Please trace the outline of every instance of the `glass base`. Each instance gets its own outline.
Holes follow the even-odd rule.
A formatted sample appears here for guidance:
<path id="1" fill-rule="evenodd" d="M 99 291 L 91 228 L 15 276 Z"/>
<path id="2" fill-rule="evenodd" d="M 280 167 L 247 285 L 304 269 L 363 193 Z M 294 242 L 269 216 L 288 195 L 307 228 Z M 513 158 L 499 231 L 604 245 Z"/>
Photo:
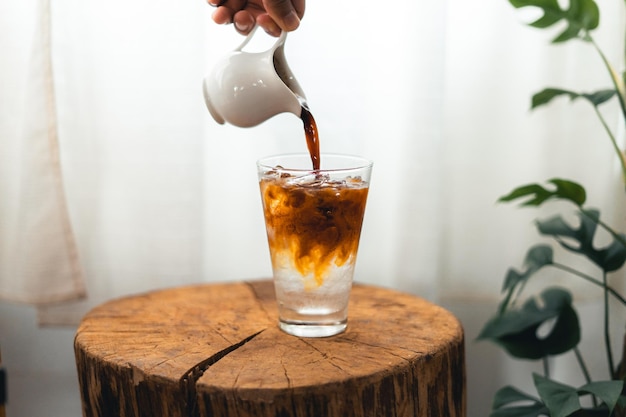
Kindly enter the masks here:
<path id="1" fill-rule="evenodd" d="M 280 329 L 289 334 L 294 336 L 312 338 L 327 337 L 339 334 L 345 331 L 347 326 L 347 321 L 328 323 L 316 323 L 288 322 L 279 320 L 279 325 Z"/>

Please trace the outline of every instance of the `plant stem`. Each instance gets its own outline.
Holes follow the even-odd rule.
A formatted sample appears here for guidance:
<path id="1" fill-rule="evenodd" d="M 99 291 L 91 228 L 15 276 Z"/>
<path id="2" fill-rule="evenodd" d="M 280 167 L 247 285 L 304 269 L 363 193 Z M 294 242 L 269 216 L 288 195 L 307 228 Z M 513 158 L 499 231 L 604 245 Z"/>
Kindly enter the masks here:
<path id="1" fill-rule="evenodd" d="M 615 290 L 604 283 L 594 278 L 572 268 L 566 265 L 557 263 L 551 264 L 555 267 L 563 270 L 580 277 L 594 284 L 604 288 L 606 292 L 612 295 L 626 307 L 626 299 L 620 294 Z M 606 274 L 603 275 L 606 277 Z"/>
<path id="2" fill-rule="evenodd" d="M 550 373 L 549 360 L 547 356 L 544 356 L 542 359 L 543 368 L 545 377 L 548 378 L 550 377 Z"/>
<path id="3" fill-rule="evenodd" d="M 584 376 L 585 380 L 588 383 L 592 383 L 591 378 L 583 358 L 581 353 L 577 346 L 573 348 L 575 349 L 573 349 Z"/>
<path id="4" fill-rule="evenodd" d="M 615 137 L 606 122 L 604 118 L 599 110 L 597 106 L 593 105 L 594 109 L 603 126 L 609 137 L 611 141 L 613 148 L 617 155 L 621 165 L 623 179 L 626 183 L 626 159 L 622 153 L 621 149 L 620 149 Z"/>
<path id="5" fill-rule="evenodd" d="M 608 60 L 605 55 L 588 32 L 586 36 L 600 56 L 605 66 L 608 71 L 614 87 L 617 93 L 623 118 L 626 123 L 626 88 L 624 80 L 618 71 L 616 71 Z M 614 148 L 621 163 L 624 181 L 626 181 L 626 152 L 621 151 L 613 135 L 611 134 L 609 129 L 599 112 L 596 106 L 594 106 L 599 117 L 606 130 L 608 131 Z"/>
<path id="6" fill-rule="evenodd" d="M 577 346 L 573 348 L 575 349 L 573 349 L 584 376 L 585 380 L 588 383 L 592 383 L 591 378 L 581 353 Z M 592 398 L 593 403 L 594 407 L 597 407 L 597 399 L 595 395 L 593 395 Z"/>
<path id="7" fill-rule="evenodd" d="M 587 34 L 587 37 L 594 47 L 599 54 L 604 64 L 608 71 L 614 86 L 618 94 L 618 97 L 624 120 L 626 120 L 626 89 L 624 85 L 624 82 L 620 75 L 613 67 L 604 54 L 591 35 Z"/>
<path id="8" fill-rule="evenodd" d="M 604 331 L 605 345 L 607 354 L 607 358 L 609 369 L 609 378 L 612 378 L 615 371 L 613 360 L 610 340 L 609 323 L 609 300 L 608 296 L 609 294 L 607 280 L 607 275 L 605 271 L 603 274 L 604 298 Z"/>

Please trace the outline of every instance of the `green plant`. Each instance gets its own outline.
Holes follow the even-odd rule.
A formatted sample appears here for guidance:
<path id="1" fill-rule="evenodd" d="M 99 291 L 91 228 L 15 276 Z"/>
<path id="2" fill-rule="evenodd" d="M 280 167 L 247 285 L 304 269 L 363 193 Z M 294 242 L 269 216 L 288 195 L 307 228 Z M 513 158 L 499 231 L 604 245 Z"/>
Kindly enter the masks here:
<path id="1" fill-rule="evenodd" d="M 491 341 L 502 347 L 510 355 L 517 358 L 544 361 L 544 375 L 534 374 L 533 380 L 538 396 L 527 394 L 511 386 L 500 389 L 495 395 L 491 417 L 518 417 L 549 416 L 553 417 L 626 415 L 626 392 L 624 381 L 626 374 L 626 357 L 618 366 L 614 362 L 609 329 L 610 311 L 610 298 L 617 300 L 618 308 L 626 308 L 626 299 L 609 283 L 608 274 L 622 270 L 626 261 L 626 235 L 619 232 L 603 221 L 599 210 L 586 206 L 586 189 L 573 181 L 558 178 L 549 180 L 546 185 L 532 184 L 521 186 L 501 198 L 500 202 L 518 202 L 525 207 L 537 207 L 558 201 L 569 203 L 579 218 L 577 225 L 571 225 L 561 214 L 535 222 L 539 234 L 552 239 L 566 251 L 585 258 L 599 268 L 601 277 L 595 277 L 557 261 L 552 246 L 541 244 L 531 247 L 526 256 L 523 270 L 510 269 L 505 278 L 502 291 L 504 295 L 496 313 L 484 326 L 477 339 Z M 515 8 L 532 7 L 541 9 L 541 17 L 529 25 L 541 29 L 564 23 L 564 29 L 552 40 L 556 44 L 574 40 L 585 42 L 596 50 L 607 70 L 612 87 L 590 93 L 580 93 L 558 88 L 547 88 L 532 97 L 532 109 L 548 104 L 556 97 L 565 96 L 573 100 L 582 99 L 590 103 L 606 133 L 620 162 L 623 176 L 626 184 L 626 158 L 600 109 L 601 105 L 616 98 L 621 112 L 621 122 L 626 122 L 626 72 L 621 74 L 613 67 L 592 36 L 600 22 L 600 11 L 594 0 L 570 0 L 568 7 L 562 7 L 557 0 L 508 0 Z M 578 346 L 581 340 L 581 328 L 571 293 L 565 287 L 547 287 L 536 297 L 522 296 L 527 282 L 544 268 L 552 268 L 601 288 L 604 295 L 604 350 L 607 362 L 607 377 L 601 380 L 592 380 Z M 584 383 L 573 386 L 551 379 L 548 358 L 573 351 L 585 379 Z M 593 244 L 598 231 L 608 232 L 611 241 L 600 249 Z M 590 400 L 581 402 L 583 396 Z"/>

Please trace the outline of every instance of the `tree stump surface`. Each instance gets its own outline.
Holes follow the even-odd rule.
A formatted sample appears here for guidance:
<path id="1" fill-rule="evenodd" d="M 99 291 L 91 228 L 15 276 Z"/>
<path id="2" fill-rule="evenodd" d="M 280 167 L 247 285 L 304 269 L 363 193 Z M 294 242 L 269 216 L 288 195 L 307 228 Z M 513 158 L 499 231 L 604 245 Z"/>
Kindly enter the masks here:
<path id="1" fill-rule="evenodd" d="M 96 307 L 83 318 L 75 336 L 75 350 L 84 417 L 146 416 L 155 417 L 416 417 L 429 416 L 464 417 L 466 410 L 464 336 L 460 322 L 445 309 L 417 297 L 388 289 L 355 284 L 351 292 L 347 332 L 328 338 L 300 338 L 283 333 L 277 326 L 277 311 L 272 281 L 263 280 L 222 284 L 210 284 L 161 290 L 111 301 Z"/>

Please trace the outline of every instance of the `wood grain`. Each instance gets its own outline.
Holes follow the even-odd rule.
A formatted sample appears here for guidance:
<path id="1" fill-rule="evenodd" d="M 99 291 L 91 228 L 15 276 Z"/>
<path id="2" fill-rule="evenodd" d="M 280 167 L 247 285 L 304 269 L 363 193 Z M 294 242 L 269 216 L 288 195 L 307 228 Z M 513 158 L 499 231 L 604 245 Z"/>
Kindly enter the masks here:
<path id="1" fill-rule="evenodd" d="M 203 285 L 164 290 L 111 301 L 92 310 L 80 324 L 74 341 L 84 417 L 144 416 L 199 417 L 290 417 L 441 416 L 464 417 L 466 407 L 464 341 L 462 327 L 454 316 L 442 308 L 417 297 L 378 287 L 355 285 L 352 292 L 347 331 L 340 335 L 319 339 L 291 337 L 278 329 L 275 299 L 271 280 Z"/>

